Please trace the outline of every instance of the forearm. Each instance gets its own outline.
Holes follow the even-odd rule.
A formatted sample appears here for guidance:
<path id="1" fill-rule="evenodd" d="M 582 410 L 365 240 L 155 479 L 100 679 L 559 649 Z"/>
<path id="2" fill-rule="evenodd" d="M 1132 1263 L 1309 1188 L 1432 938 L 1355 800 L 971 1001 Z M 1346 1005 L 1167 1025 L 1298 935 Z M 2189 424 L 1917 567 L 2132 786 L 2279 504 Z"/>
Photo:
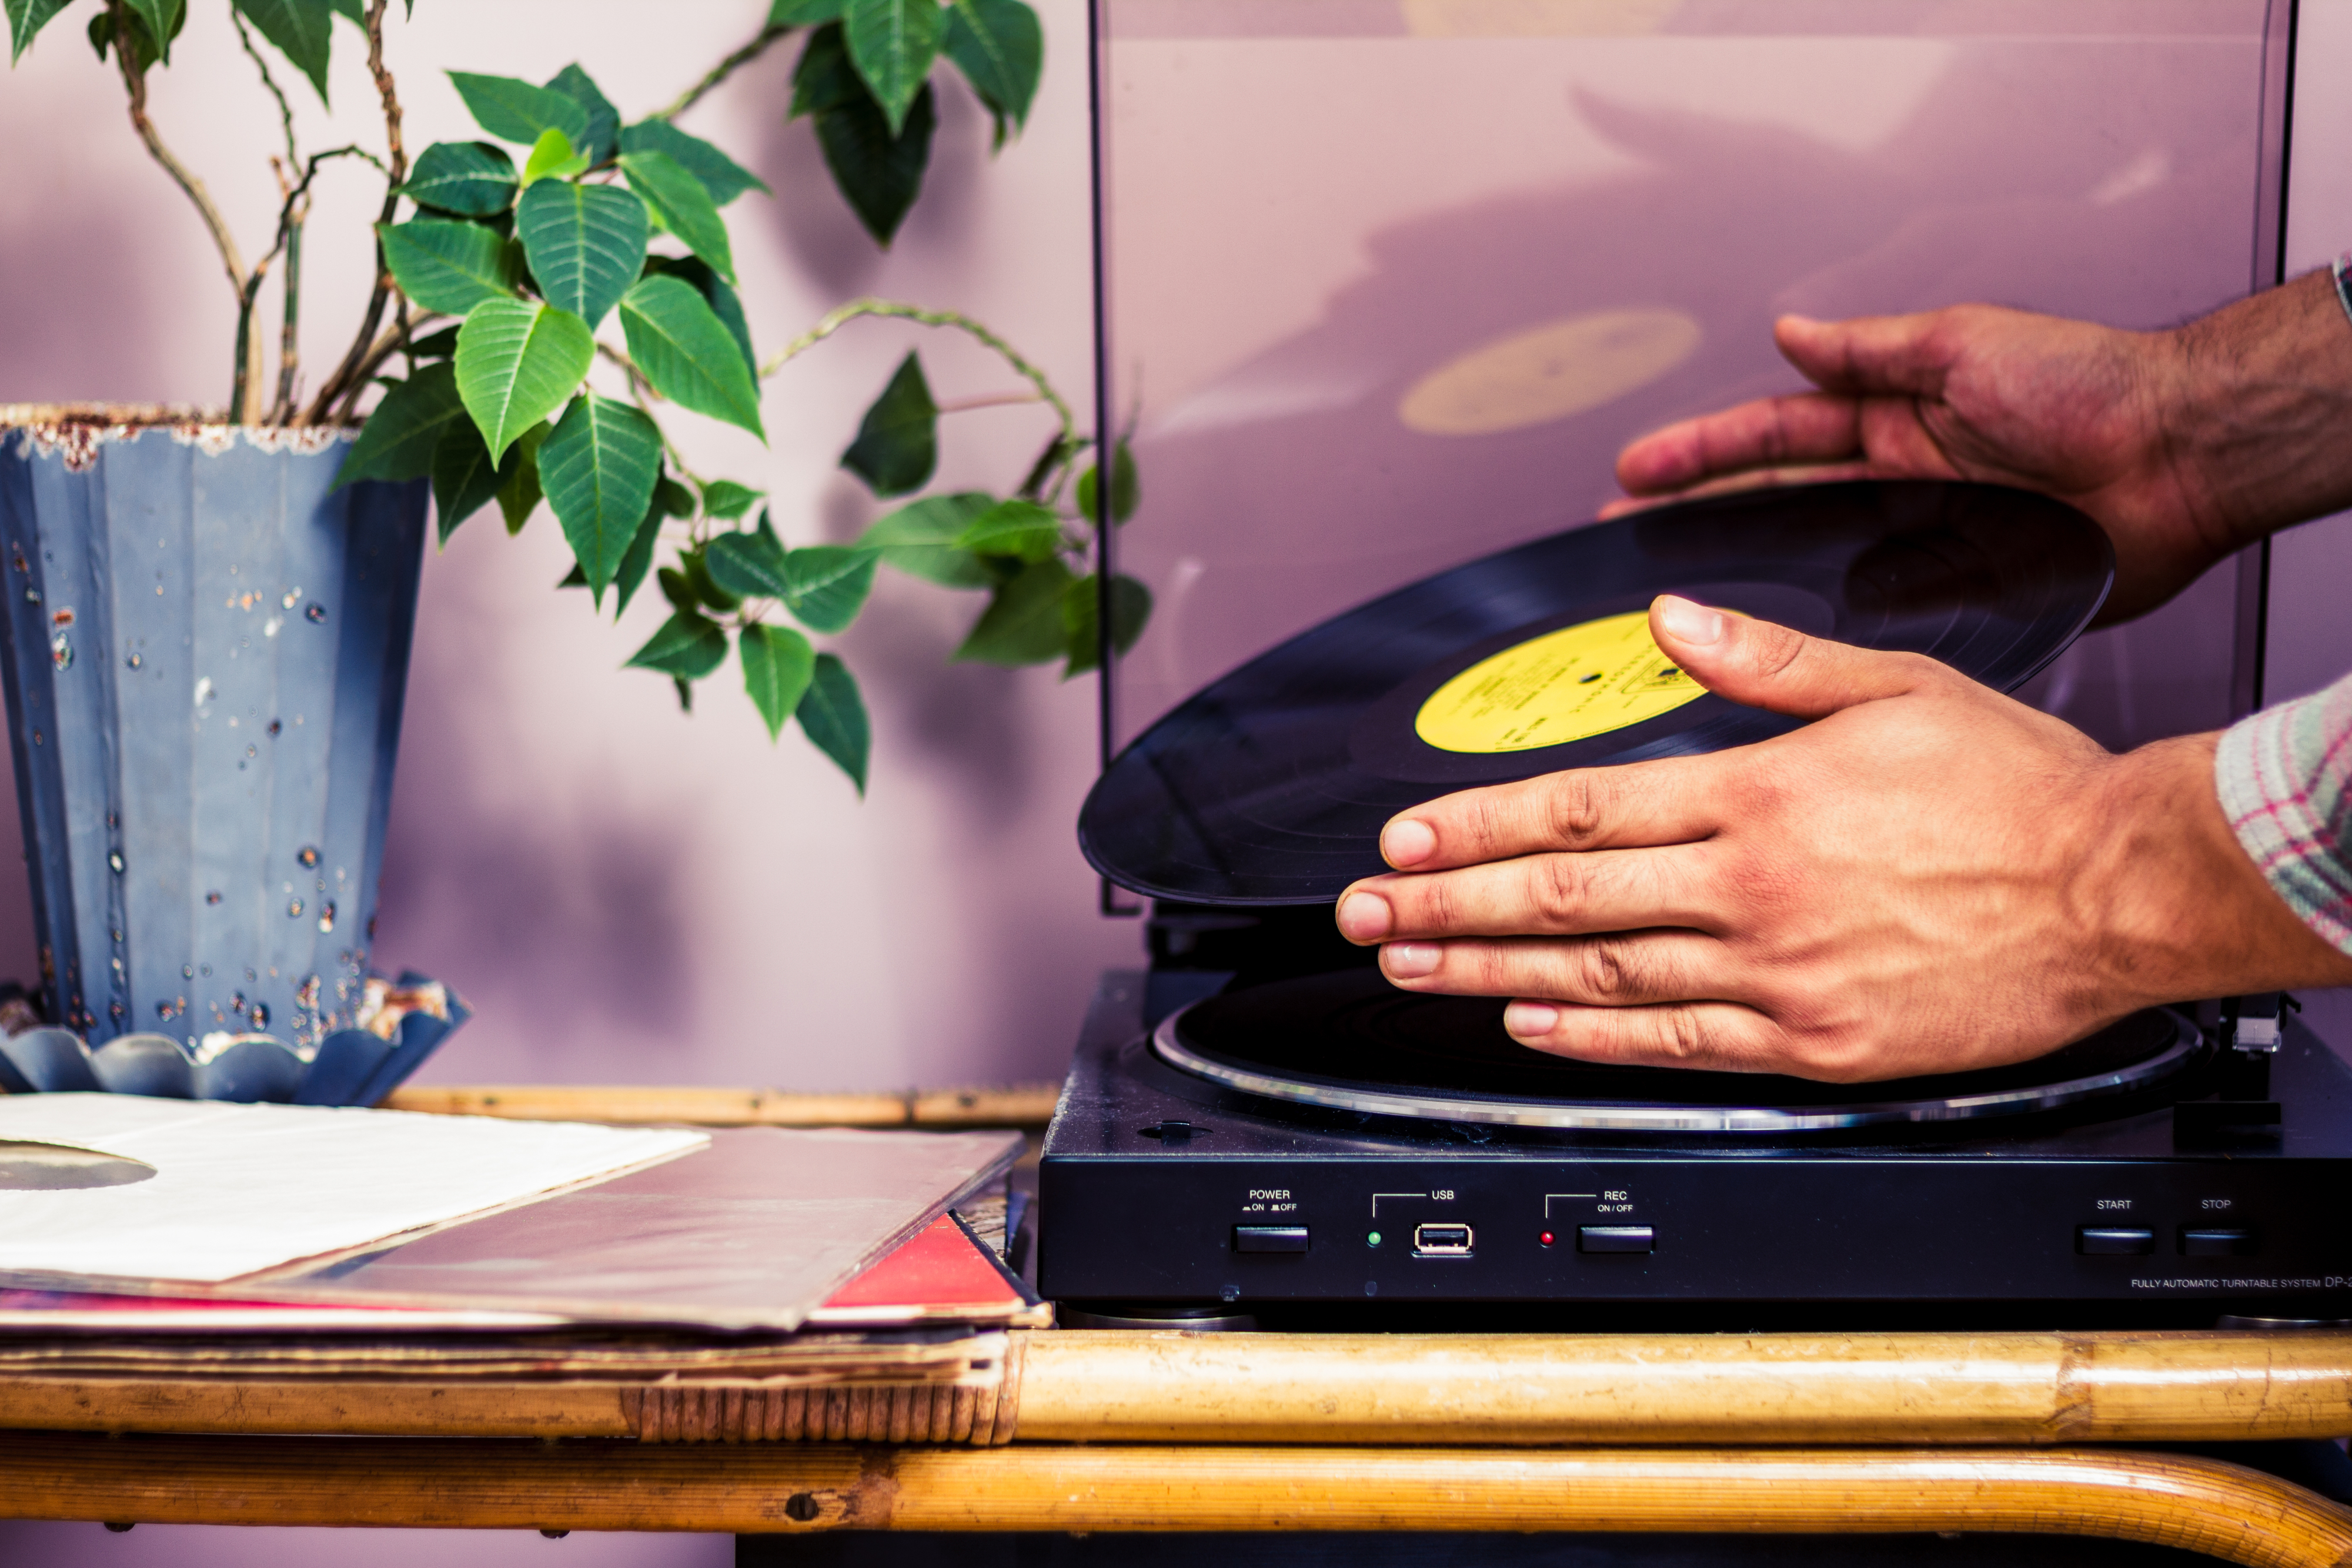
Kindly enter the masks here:
<path id="1" fill-rule="evenodd" d="M 2156 337 L 2161 368 L 2157 407 L 2163 453 L 2200 535 L 2216 554 L 2233 550 L 2284 528 L 2352 506 L 2352 338 L 2329 271 L 2324 268 Z"/>

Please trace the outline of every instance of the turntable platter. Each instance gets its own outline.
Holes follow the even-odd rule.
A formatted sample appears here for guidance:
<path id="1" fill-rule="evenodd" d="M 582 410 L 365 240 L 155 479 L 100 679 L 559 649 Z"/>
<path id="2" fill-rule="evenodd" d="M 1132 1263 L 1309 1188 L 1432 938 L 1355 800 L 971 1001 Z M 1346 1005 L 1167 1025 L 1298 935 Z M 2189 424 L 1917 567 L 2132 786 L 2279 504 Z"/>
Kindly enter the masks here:
<path id="1" fill-rule="evenodd" d="M 2045 1112 L 2147 1090 L 2188 1071 L 2204 1060 L 2202 1039 L 2186 1019 L 2158 1009 L 2137 1013 L 2045 1057 L 1997 1070 L 1864 1084 L 1828 1084 L 1785 1077 L 1587 1063 L 1537 1051 L 1513 1041 L 1501 1025 L 1504 1000 L 1428 996 L 1398 991 L 1369 967 L 1275 982 L 1207 998 L 1169 1016 L 1153 1033 L 1153 1049 L 1163 1061 L 1182 1071 L 1244 1092 L 1301 1103 L 1383 1115 L 1549 1128 L 1723 1134 L 1793 1133 L 1891 1124 L 1960 1121 Z"/>

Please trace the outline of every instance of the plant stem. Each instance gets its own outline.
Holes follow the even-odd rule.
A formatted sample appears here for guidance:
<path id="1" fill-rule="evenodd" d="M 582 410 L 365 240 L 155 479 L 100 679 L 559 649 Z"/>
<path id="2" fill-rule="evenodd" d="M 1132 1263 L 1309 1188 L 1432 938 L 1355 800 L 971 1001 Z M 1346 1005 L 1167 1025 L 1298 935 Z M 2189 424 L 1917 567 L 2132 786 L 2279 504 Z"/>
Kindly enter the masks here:
<path id="1" fill-rule="evenodd" d="M 322 388 L 300 423 L 312 424 L 329 417 L 339 398 L 342 401 L 339 419 L 347 421 L 373 366 L 390 352 L 375 353 L 376 334 L 393 284 L 379 238 L 374 246 L 376 278 L 362 322 L 345 358 Z M 369 42 L 368 64 L 383 107 L 388 146 L 387 191 L 378 222 L 388 225 L 396 214 L 400 186 L 407 169 L 402 135 L 402 113 L 393 76 L 383 63 L 383 20 L 389 0 L 372 0 L 364 20 Z M 405 338 L 403 332 L 393 337 L 395 345 Z"/>
<path id="2" fill-rule="evenodd" d="M 992 407 L 1035 403 L 1044 401 L 1035 392 L 1008 392 L 1000 393 L 980 394 L 937 403 L 936 412 L 941 414 L 968 412 Z"/>
<path id="3" fill-rule="evenodd" d="M 139 66 L 128 13 L 122 0 L 109 0 L 109 12 L 112 19 L 116 58 L 126 88 L 130 117 L 137 133 L 152 155 L 195 205 L 215 245 L 232 288 L 243 305 L 247 272 L 232 234 L 203 185 L 165 146 L 147 113 L 144 72 Z M 247 370 L 244 341 L 240 340 L 230 419 L 236 420 L 242 413 L 237 404 L 243 392 Z"/>
<path id="4" fill-rule="evenodd" d="M 278 382 L 268 420 L 273 423 L 283 423 L 291 414 L 299 361 L 299 325 L 302 235 L 309 204 L 307 197 L 290 225 L 286 246 L 286 263 L 281 287 L 283 303 Z"/>
<path id="5" fill-rule="evenodd" d="M 278 104 L 287 149 L 287 163 L 289 168 L 299 166 L 300 161 L 289 103 L 285 94 L 276 82 L 263 57 L 254 44 L 242 14 L 232 8 L 230 15 L 244 50 L 253 61 L 267 89 Z"/>
<path id="6" fill-rule="evenodd" d="M 961 331 L 998 354 L 1008 366 L 1035 387 L 1040 397 L 1052 407 L 1060 423 L 1062 442 L 1075 449 L 1076 439 L 1075 415 L 1043 371 L 985 325 L 961 312 L 929 308 L 900 302 L 865 297 L 835 308 L 760 367 L 760 376 L 763 380 L 777 373 L 785 364 L 856 319 L 866 317 L 908 319 L 926 326 L 949 328 Z"/>
<path id="7" fill-rule="evenodd" d="M 266 418 L 268 423 L 283 423 L 290 411 L 299 361 L 299 326 L 302 228 L 307 217 L 308 199 L 285 186 L 289 173 L 302 166 L 289 101 L 255 44 L 243 15 L 232 7 L 230 15 L 241 45 L 278 107 L 287 152 L 279 180 L 287 205 L 280 214 L 279 240 L 287 260 L 281 283 L 282 316 L 279 370 L 277 391 Z M 262 373 L 259 341 L 250 338 L 250 316 L 257 278 L 249 281 L 239 331 L 248 337 L 247 402 L 257 402 L 253 393 Z M 257 423 L 255 407 L 244 409 L 248 423 Z M 256 268 L 257 274 L 268 264 L 266 259 Z"/>
<path id="8" fill-rule="evenodd" d="M 669 120 L 685 111 L 722 83 L 737 69 L 757 58 L 777 39 L 794 30 L 791 25 L 767 26 L 751 40 L 729 55 L 696 84 L 667 107 L 649 118 Z"/>

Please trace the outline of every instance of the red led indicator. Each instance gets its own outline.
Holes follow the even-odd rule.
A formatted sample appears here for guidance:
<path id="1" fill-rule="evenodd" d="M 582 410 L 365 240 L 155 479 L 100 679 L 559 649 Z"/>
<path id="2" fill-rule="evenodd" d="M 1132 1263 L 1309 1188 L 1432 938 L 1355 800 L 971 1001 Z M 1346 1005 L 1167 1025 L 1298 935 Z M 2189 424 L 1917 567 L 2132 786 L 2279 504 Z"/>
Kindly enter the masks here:
<path id="1" fill-rule="evenodd" d="M 1554 1245 L 1556 1239 L 1555 1234 L 1549 1230 L 1540 1233 L 1540 1245 L 1547 1247 Z"/>

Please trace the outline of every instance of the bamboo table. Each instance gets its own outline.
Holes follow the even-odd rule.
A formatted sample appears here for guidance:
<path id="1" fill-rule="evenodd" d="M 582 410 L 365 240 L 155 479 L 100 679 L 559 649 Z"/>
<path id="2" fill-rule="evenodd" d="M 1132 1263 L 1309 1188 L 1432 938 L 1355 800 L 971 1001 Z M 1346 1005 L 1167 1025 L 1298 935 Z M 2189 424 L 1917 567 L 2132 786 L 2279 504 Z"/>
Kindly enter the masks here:
<path id="1" fill-rule="evenodd" d="M 0 1517 L 137 1521 L 782 1532 L 861 1529 L 974 1531 L 1370 1530 L 1852 1533 L 1956 1531 L 2100 1536 L 2187 1548 L 2257 1568 L 2352 1563 L 2352 1513 L 2269 1475 L 2219 1460 L 2069 1445 L 2336 1437 L 2352 1431 L 2352 1333 L 1657 1335 L 1302 1335 L 1128 1331 L 1013 1331 L 950 1381 L 793 1385 L 714 1375 L 644 1383 L 439 1377 L 0 1375 Z M 998 1125 L 1040 1120 L 1047 1090 L 805 1099 L 762 1091 L 404 1091 L 395 1104 L 446 1112 L 735 1124 Z"/>

